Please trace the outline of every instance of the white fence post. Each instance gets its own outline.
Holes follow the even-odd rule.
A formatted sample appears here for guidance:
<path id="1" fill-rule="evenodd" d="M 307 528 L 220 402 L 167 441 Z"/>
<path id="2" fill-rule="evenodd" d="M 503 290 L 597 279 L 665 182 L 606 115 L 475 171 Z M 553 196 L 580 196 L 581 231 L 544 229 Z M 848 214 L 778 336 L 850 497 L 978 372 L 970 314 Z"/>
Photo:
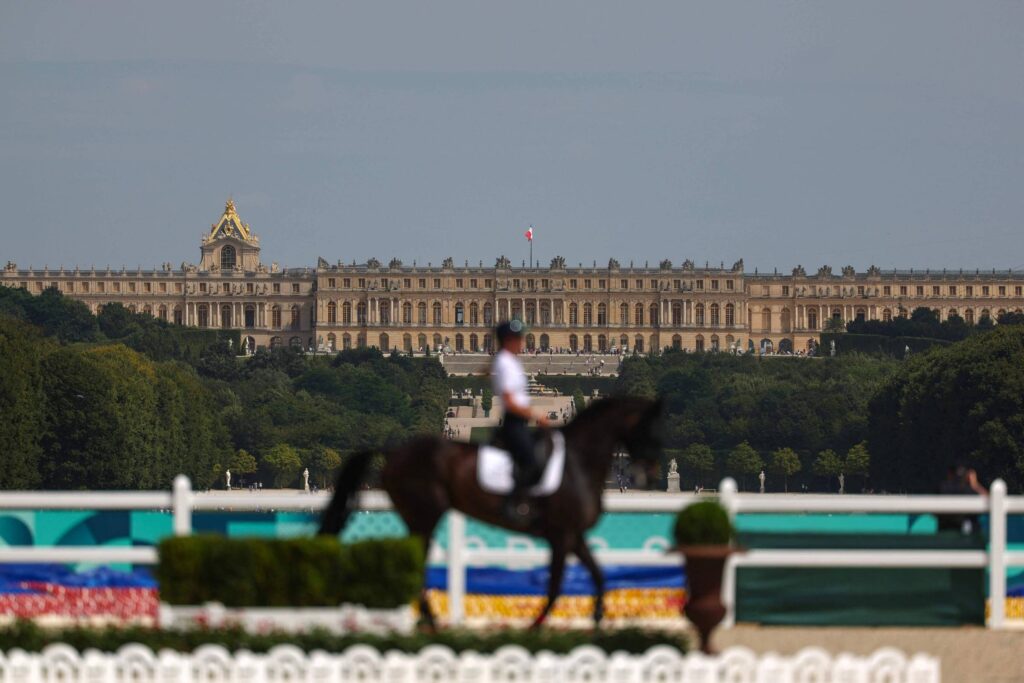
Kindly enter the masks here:
<path id="1" fill-rule="evenodd" d="M 1007 512 L 1006 505 L 1007 487 L 1003 479 L 996 479 L 991 485 L 989 494 L 990 514 L 989 525 L 990 529 L 989 548 L 989 606 L 990 610 L 988 624 L 991 629 L 1000 629 L 1004 627 L 1005 617 L 1006 583 Z"/>
<path id="2" fill-rule="evenodd" d="M 173 530 L 174 536 L 186 536 L 192 534 L 192 497 L 191 482 L 186 475 L 180 474 L 175 477 L 173 484 L 172 497 Z"/>
<path id="3" fill-rule="evenodd" d="M 722 585 L 721 599 L 726 609 L 726 614 L 721 623 L 721 627 L 730 628 L 735 624 L 736 584 L 736 555 L 730 555 L 726 560 Z M 720 502 L 728 514 L 731 521 L 735 523 L 738 505 L 737 494 L 737 485 L 734 479 L 727 477 L 720 484 Z"/>
<path id="4" fill-rule="evenodd" d="M 463 514 L 455 510 L 450 510 L 448 514 L 447 584 L 449 623 L 453 625 L 461 624 L 465 616 L 464 607 L 466 584 L 466 564 L 465 553 L 466 531 L 466 520 Z"/>

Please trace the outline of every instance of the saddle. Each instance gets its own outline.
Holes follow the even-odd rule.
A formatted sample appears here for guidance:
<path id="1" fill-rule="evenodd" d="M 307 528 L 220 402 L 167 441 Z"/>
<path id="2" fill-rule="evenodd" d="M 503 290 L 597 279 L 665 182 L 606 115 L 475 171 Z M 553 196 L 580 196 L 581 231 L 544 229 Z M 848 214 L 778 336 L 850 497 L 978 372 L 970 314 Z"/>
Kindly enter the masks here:
<path id="1" fill-rule="evenodd" d="M 495 445 L 483 445 L 479 447 L 477 468 L 478 482 L 482 489 L 490 493 L 506 495 L 512 492 L 518 476 L 530 477 L 523 480 L 523 485 L 531 487 L 526 491 L 529 496 L 547 496 L 557 491 L 561 483 L 565 465 L 565 444 L 563 434 L 558 430 L 534 432 L 535 455 L 537 464 L 533 472 L 516 473 L 512 458 L 508 451 Z"/>
<path id="2" fill-rule="evenodd" d="M 538 483 L 552 454 L 553 442 L 550 430 L 533 429 L 530 433 L 533 444 L 533 468 L 523 468 L 517 463 L 513 463 L 513 477 L 516 484 L 522 486 L 532 486 Z M 500 435 L 492 440 L 492 445 L 505 451 L 509 450 L 509 446 Z"/>

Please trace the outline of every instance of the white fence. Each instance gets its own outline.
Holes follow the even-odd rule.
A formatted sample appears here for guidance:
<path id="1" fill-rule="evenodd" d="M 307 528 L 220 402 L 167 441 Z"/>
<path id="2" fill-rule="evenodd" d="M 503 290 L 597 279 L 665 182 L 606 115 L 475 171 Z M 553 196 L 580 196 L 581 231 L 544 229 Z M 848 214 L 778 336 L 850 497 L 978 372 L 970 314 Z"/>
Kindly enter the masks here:
<path id="1" fill-rule="evenodd" d="M 739 513 L 882 513 L 989 514 L 990 538 L 988 550 L 845 550 L 755 549 L 730 557 L 722 595 L 728 611 L 723 627 L 734 623 L 736 567 L 815 567 L 970 568 L 989 569 L 990 629 L 1005 627 L 1006 567 L 1024 565 L 1024 552 L 1007 551 L 1007 515 L 1024 513 L 1024 496 L 1007 496 L 1005 482 L 996 479 L 988 496 L 769 495 L 737 493 L 735 481 L 727 478 L 720 485 L 719 499 L 733 517 Z M 4 492 L 0 497 L 0 509 L 171 510 L 174 535 L 191 534 L 193 511 L 249 510 L 319 511 L 329 503 L 329 493 L 244 495 L 217 493 L 195 495 L 186 476 L 178 475 L 171 492 Z M 447 564 L 449 617 L 451 623 L 463 622 L 467 567 L 507 563 L 540 564 L 548 562 L 548 551 L 539 549 L 467 547 L 466 520 L 461 513 L 448 514 L 448 552 L 433 547 L 430 560 Z M 66 547 L 0 547 L 0 563 L 28 562 L 156 564 L 157 552 L 152 547 Z M 699 499 L 690 493 L 652 497 L 609 495 L 604 500 L 605 511 L 673 513 Z M 680 564 L 681 556 L 657 550 L 595 550 L 599 563 L 659 566 Z M 391 510 L 390 501 L 382 491 L 361 492 L 358 506 L 365 510 Z"/>
<path id="2" fill-rule="evenodd" d="M 339 681 L 433 683 L 440 681 L 475 683 L 618 681 L 629 683 L 732 681 L 736 683 L 826 681 L 940 683 L 940 664 L 936 658 L 920 654 L 909 658 L 897 650 L 885 647 L 868 656 L 832 655 L 818 648 L 806 648 L 791 656 L 757 655 L 746 648 L 734 647 L 710 658 L 699 653 L 682 654 L 674 648 L 659 645 L 641 655 L 607 654 L 593 646 L 580 646 L 564 656 L 543 652 L 535 655 L 518 646 L 505 646 L 488 655 L 466 652 L 458 654 L 441 645 L 429 645 L 414 655 L 395 652 L 381 653 L 367 646 L 354 646 L 339 654 L 316 652 L 308 655 L 290 644 L 275 647 L 266 654 L 232 653 L 217 645 L 203 645 L 188 655 L 162 649 L 158 654 L 140 644 L 126 645 L 113 654 L 91 650 L 81 654 L 66 644 L 54 644 L 35 654 L 16 650 L 0 653 L 0 679 L 10 683 L 77 681 L 83 683 L 132 682 L 188 683 L 193 682 Z"/>

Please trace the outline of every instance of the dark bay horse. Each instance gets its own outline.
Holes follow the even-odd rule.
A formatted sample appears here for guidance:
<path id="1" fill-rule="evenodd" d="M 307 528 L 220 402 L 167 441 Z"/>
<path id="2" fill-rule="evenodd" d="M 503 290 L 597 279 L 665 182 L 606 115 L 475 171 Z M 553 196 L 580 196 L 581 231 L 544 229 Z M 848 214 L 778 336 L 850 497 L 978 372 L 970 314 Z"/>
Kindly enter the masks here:
<path id="1" fill-rule="evenodd" d="M 566 452 L 564 473 L 560 486 L 552 495 L 529 499 L 534 514 L 517 525 L 502 514 L 503 496 L 482 491 L 477 480 L 477 445 L 451 441 L 431 436 L 420 437 L 385 454 L 381 483 L 412 534 L 421 537 L 427 550 L 436 525 L 447 510 L 454 509 L 490 524 L 545 539 L 551 546 L 550 580 L 546 605 L 532 625 L 537 628 L 544 622 L 559 595 L 567 553 L 573 553 L 591 574 L 595 586 L 593 618 L 598 625 L 603 615 L 604 576 L 585 542 L 584 532 L 596 524 L 601 514 L 605 480 L 616 450 L 622 446 L 635 460 L 650 463 L 660 457 L 661 446 L 657 426 L 660 415 L 660 403 L 646 399 L 621 397 L 595 401 L 563 429 Z M 336 535 L 342 531 L 353 508 L 354 496 L 365 478 L 373 453 L 364 452 L 351 455 L 339 476 L 334 495 L 321 520 L 320 534 Z M 421 597 L 421 612 L 429 627 L 434 625 L 425 590 Z"/>

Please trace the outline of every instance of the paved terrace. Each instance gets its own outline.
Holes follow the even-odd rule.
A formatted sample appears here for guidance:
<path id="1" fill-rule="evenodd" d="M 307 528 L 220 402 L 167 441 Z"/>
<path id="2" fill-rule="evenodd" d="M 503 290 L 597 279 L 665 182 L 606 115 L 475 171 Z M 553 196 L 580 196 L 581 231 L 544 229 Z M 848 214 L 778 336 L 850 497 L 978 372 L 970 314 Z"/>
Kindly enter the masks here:
<path id="1" fill-rule="evenodd" d="M 614 376 L 617 372 L 621 356 L 613 354 L 529 354 L 524 353 L 519 356 L 528 374 L 553 374 Z M 492 357 L 487 354 L 454 354 L 443 356 L 442 362 L 448 373 L 456 375 L 483 375 L 488 373 Z"/>

